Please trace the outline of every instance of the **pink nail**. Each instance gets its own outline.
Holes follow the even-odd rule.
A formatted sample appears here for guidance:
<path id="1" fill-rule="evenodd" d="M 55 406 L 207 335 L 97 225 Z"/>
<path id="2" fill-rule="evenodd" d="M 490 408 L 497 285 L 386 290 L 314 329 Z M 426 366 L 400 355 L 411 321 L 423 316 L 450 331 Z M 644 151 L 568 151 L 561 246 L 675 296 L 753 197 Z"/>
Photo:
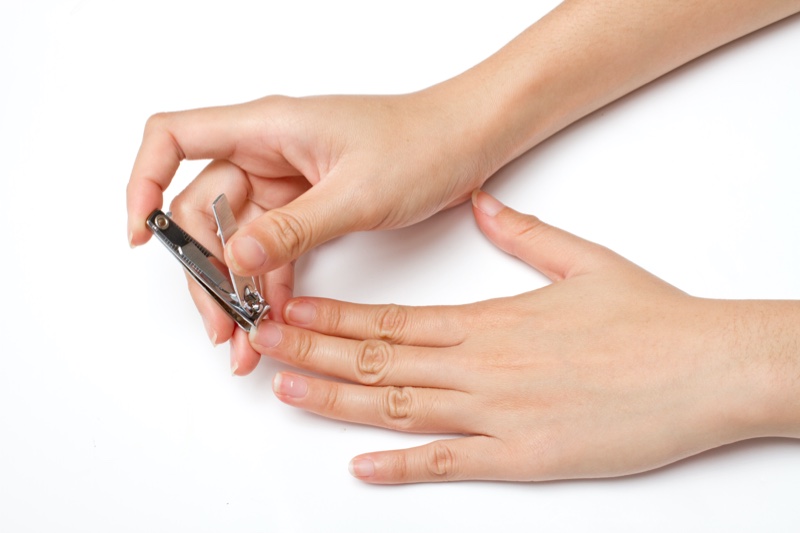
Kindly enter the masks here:
<path id="1" fill-rule="evenodd" d="M 473 204 L 482 212 L 488 216 L 493 217 L 505 208 L 503 204 L 490 195 L 482 191 L 478 190 L 473 196 Z"/>
<path id="2" fill-rule="evenodd" d="M 351 475 L 360 478 L 365 478 L 373 476 L 375 470 L 373 461 L 365 458 L 355 458 L 348 464 L 348 469 Z"/>
<path id="3" fill-rule="evenodd" d="M 313 321 L 316 315 L 316 309 L 314 305 L 308 302 L 302 301 L 300 302 L 295 302 L 290 304 L 287 309 L 287 317 L 289 321 L 296 324 L 307 325 Z"/>
<path id="4" fill-rule="evenodd" d="M 278 373 L 275 376 L 273 380 L 273 390 L 276 394 L 293 398 L 301 398 L 307 395 L 308 389 L 307 381 L 298 375 Z"/>
<path id="5" fill-rule="evenodd" d="M 215 348 L 218 344 L 217 339 L 217 335 L 211 325 L 209 321 L 206 317 L 201 315 L 204 327 L 206 331 L 208 337 L 212 343 Z"/>
<path id="6" fill-rule="evenodd" d="M 230 244 L 230 251 L 231 257 L 239 269 L 246 271 L 252 271 L 256 270 L 266 263 L 267 259 L 266 253 L 260 242 L 252 237 L 248 236 L 232 240 Z"/>
<path id="7" fill-rule="evenodd" d="M 273 322 L 262 322 L 255 330 L 251 330 L 251 341 L 255 344 L 265 348 L 271 348 L 276 346 L 282 341 L 282 332 Z"/>

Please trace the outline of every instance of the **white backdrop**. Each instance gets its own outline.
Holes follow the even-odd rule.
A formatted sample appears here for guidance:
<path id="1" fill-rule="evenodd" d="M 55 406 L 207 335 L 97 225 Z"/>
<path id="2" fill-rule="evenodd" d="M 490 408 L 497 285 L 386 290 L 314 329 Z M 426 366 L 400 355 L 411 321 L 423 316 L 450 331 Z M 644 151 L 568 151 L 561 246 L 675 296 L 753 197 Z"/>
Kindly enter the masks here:
<path id="1" fill-rule="evenodd" d="M 620 479 L 533 484 L 471 483 L 385 487 L 368 486 L 349 476 L 346 463 L 356 453 L 422 444 L 432 438 L 331 421 L 290 408 L 273 397 L 269 383 L 279 365 L 267 360 L 246 379 L 229 376 L 227 347 L 212 348 L 188 296 L 179 265 L 156 243 L 130 251 L 126 239 L 124 190 L 146 118 L 156 111 L 240 102 L 267 94 L 372 93 L 413 91 L 456 74 L 486 57 L 555 5 L 556 1 L 464 3 L 411 0 L 393 5 L 362 1 L 105 2 L 89 0 L 3 3 L 0 11 L 0 149 L 2 153 L 3 313 L 0 322 L 0 531 L 493 531 L 497 529 L 559 531 L 797 531 L 800 442 L 769 438 L 728 446 L 650 473 Z M 800 298 L 800 18 L 794 17 L 706 56 L 561 132 L 500 172 L 486 188 L 509 205 L 608 246 L 693 295 L 736 298 Z M 474 224 L 465 205 L 406 230 L 341 237 L 299 261 L 297 292 L 363 302 L 416 304 L 459 303 L 522 292 L 544 284 L 542 277 L 489 245 Z M 174 195 L 204 164 L 185 164 L 168 196 Z"/>

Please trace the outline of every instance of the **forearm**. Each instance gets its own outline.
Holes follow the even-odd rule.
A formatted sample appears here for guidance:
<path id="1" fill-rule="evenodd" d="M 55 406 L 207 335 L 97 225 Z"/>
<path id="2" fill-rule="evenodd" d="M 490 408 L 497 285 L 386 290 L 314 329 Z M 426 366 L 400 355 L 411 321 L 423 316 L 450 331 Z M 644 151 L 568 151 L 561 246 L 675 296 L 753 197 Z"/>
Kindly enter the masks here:
<path id="1" fill-rule="evenodd" d="M 681 65 L 711 50 L 799 11 L 800 0 L 699 0 L 691 1 L 655 0 L 643 2 L 639 0 L 567 0 L 495 54 L 465 73 L 430 89 L 469 114 L 464 133 L 472 148 L 484 147 L 487 178 L 499 168 L 567 125 Z"/>
<path id="2" fill-rule="evenodd" d="M 738 394 L 745 401 L 743 406 L 756 406 L 753 423 L 756 430 L 754 436 L 771 436 L 800 437 L 800 301 L 746 301 L 732 303 L 739 308 L 731 322 L 733 325 L 736 351 L 741 383 Z M 753 394 L 746 393 L 748 382 Z M 756 398 L 764 398 L 762 403 Z"/>

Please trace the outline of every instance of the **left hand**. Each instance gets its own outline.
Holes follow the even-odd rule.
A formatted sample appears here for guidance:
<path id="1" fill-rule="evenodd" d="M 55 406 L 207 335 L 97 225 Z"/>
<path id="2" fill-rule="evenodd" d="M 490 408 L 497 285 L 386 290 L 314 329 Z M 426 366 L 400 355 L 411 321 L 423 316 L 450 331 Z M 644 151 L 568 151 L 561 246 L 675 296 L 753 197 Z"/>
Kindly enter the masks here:
<path id="1" fill-rule="evenodd" d="M 776 339 L 763 317 L 798 314 L 797 303 L 711 301 L 690 297 L 609 250 L 507 208 L 482 191 L 472 196 L 477 224 L 496 245 L 546 274 L 554 284 L 525 294 L 461 306 L 420 308 L 360 305 L 310 298 L 290 300 L 284 310 L 285 324 L 264 321 L 249 339 L 257 351 L 306 370 L 347 380 L 347 384 L 288 372 L 278 373 L 272 386 L 283 402 L 332 418 L 407 431 L 462 434 L 412 449 L 368 453 L 354 458 L 350 466 L 355 477 L 375 484 L 474 479 L 523 480 L 617 476 L 655 468 L 710 448 L 757 435 L 791 433 L 777 421 L 781 411 L 770 398 L 780 397 L 765 338 Z"/>

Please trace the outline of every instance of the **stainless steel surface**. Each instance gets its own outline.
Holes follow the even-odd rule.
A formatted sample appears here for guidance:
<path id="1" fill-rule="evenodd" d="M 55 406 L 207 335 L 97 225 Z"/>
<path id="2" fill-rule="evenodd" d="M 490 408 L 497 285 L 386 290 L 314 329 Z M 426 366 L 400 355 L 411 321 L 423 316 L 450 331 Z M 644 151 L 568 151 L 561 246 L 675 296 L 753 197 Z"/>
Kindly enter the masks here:
<path id="1" fill-rule="evenodd" d="M 223 264 L 207 249 L 186 232 L 167 215 L 157 209 L 148 217 L 147 224 L 156 237 L 183 266 L 186 270 L 200 285 L 227 313 L 237 324 L 247 331 L 254 327 L 268 311 L 269 307 L 258 290 L 254 279 L 238 277 L 242 288 L 241 297 L 226 273 L 217 268 L 213 261 Z M 215 201 L 215 216 L 219 210 L 224 218 L 229 218 L 220 228 L 220 234 L 226 231 L 229 236 L 234 232 L 237 224 L 223 195 L 223 202 L 221 210 Z"/>
<path id="2" fill-rule="evenodd" d="M 239 276 L 229 269 L 230 278 L 232 282 L 235 293 L 241 305 L 251 313 L 257 312 L 259 307 L 263 305 L 259 297 L 254 296 L 260 292 L 256 278 L 252 277 Z M 224 247 L 230 238 L 238 229 L 238 225 L 226 196 L 222 193 L 212 204 L 212 208 L 217 223 L 219 235 L 222 241 Z"/>

